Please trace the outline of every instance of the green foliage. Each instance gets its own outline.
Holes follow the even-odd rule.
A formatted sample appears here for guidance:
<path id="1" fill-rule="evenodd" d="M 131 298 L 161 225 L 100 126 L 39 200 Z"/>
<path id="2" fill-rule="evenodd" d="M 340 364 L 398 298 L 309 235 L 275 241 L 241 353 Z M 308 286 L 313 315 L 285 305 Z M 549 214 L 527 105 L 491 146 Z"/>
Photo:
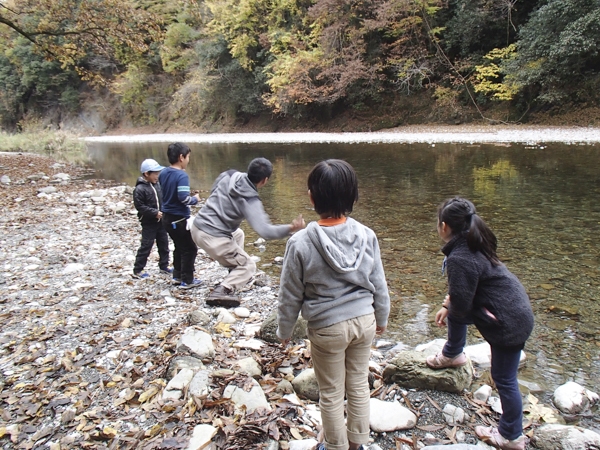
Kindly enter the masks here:
<path id="1" fill-rule="evenodd" d="M 521 30 L 516 59 L 507 62 L 505 71 L 513 74 L 517 82 L 536 89 L 538 100 L 549 103 L 558 103 L 580 82 L 589 77 L 597 76 L 600 59 L 600 0 L 550 0 L 531 15 L 530 21 Z"/>
<path id="2" fill-rule="evenodd" d="M 232 123 L 239 115 L 256 114 L 264 109 L 261 100 L 264 84 L 259 76 L 244 69 L 238 61 L 232 58 L 228 51 L 226 41 L 222 40 L 203 40 L 198 43 L 195 49 L 199 63 L 197 68 L 190 71 L 185 81 L 175 94 L 171 106 L 171 115 L 173 119 L 182 124 L 191 123 L 195 125 L 200 125 L 206 122 L 222 121 L 224 123 Z"/>
<path id="3" fill-rule="evenodd" d="M 0 45 L 0 84 L 3 88 L 0 92 L 0 125 L 7 128 L 13 127 L 25 114 L 38 113 L 42 114 L 47 110 L 61 105 L 66 106 L 68 110 L 75 110 L 78 105 L 78 88 L 80 84 L 78 77 L 73 71 L 62 69 L 57 62 L 47 60 L 35 51 L 34 44 L 22 37 L 18 37 L 7 46 Z"/>
<path id="4" fill-rule="evenodd" d="M 193 43 L 200 37 L 200 33 L 186 23 L 175 22 L 168 27 L 165 36 L 160 52 L 164 69 L 167 73 L 184 71 L 188 69 L 197 62 L 196 54 L 193 48 Z"/>

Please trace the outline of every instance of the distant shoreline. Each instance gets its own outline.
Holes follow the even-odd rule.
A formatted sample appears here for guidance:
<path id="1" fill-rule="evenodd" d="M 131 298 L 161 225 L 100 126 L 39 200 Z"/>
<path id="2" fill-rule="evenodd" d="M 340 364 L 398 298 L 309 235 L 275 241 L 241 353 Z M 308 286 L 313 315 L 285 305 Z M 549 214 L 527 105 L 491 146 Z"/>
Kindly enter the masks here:
<path id="1" fill-rule="evenodd" d="M 420 125 L 395 128 L 383 131 L 369 132 L 329 132 L 233 133 L 177 133 L 133 134 L 127 129 L 127 134 L 91 136 L 81 138 L 87 142 L 172 142 L 179 141 L 195 143 L 230 143 L 234 142 L 245 143 L 431 143 L 522 143 L 526 144 L 557 143 L 589 144 L 600 143 L 600 127 L 559 127 L 514 125 L 502 125 L 498 126 L 486 125 L 431 126 L 427 125 Z"/>

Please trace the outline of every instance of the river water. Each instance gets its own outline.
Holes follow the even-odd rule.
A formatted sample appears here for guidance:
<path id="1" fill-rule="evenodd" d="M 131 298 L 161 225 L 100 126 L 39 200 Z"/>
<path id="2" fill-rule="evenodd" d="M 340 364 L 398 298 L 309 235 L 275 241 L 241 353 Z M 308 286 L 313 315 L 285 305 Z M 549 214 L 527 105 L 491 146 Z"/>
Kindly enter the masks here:
<path id="1" fill-rule="evenodd" d="M 441 242 L 436 232 L 436 207 L 447 197 L 461 195 L 471 199 L 498 237 L 500 257 L 521 280 L 529 293 L 536 318 L 536 327 L 525 349 L 529 360 L 518 376 L 528 386 L 536 384 L 547 393 L 568 380 L 575 381 L 596 392 L 600 392 L 600 322 L 600 144 L 600 136 L 583 129 L 567 135 L 496 135 L 492 140 L 488 135 L 450 136 L 434 133 L 427 136 L 375 139 L 369 134 L 351 139 L 342 135 L 262 135 L 199 135 L 136 137 L 111 137 L 88 140 L 88 147 L 99 176 L 133 185 L 139 174 L 139 163 L 147 157 L 167 166 L 166 149 L 169 142 L 180 140 L 187 142 L 193 150 L 188 169 L 192 187 L 206 197 L 215 178 L 221 172 L 231 168 L 244 171 L 251 158 L 262 156 L 271 159 L 275 174 L 259 193 L 274 223 L 288 223 L 301 212 L 308 221 L 318 219 L 307 199 L 306 176 L 315 163 L 325 158 L 339 158 L 349 161 L 358 172 L 360 197 L 352 216 L 373 229 L 378 236 L 393 302 L 386 340 L 412 346 L 445 336 L 445 330 L 434 326 L 433 317 L 445 295 L 445 280 L 441 274 Z M 284 253 L 285 241 L 270 241 L 263 252 L 249 244 L 248 251 L 260 257 L 259 268 L 278 278 L 281 268 L 272 260 Z M 482 342 L 475 328 L 469 327 L 469 343 Z M 244 223 L 248 244 L 259 237 Z"/>

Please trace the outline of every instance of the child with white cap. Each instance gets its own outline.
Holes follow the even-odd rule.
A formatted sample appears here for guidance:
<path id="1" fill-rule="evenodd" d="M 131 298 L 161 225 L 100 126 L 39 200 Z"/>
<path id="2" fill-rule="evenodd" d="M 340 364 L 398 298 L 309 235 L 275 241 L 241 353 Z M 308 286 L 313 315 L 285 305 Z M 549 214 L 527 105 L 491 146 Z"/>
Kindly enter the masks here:
<path id="1" fill-rule="evenodd" d="M 140 170 L 143 175 L 138 178 L 133 194 L 134 205 L 138 212 L 137 215 L 142 227 L 141 238 L 141 243 L 136 256 L 132 277 L 137 279 L 148 278 L 148 273 L 142 272 L 145 267 L 155 241 L 158 248 L 159 258 L 159 269 L 161 273 L 170 275 L 173 270 L 168 268 L 169 260 L 169 250 L 168 235 L 161 221 L 163 215 L 160 210 L 162 205 L 162 193 L 160 184 L 158 180 L 159 172 L 165 168 L 153 159 L 147 159 L 142 162 Z"/>

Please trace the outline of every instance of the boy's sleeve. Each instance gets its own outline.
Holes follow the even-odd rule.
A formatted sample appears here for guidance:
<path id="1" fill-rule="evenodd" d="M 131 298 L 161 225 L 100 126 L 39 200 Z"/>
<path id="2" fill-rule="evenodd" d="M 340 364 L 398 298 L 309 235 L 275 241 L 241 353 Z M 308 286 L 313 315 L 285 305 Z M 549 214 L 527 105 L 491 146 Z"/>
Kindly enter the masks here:
<path id="1" fill-rule="evenodd" d="M 289 339 L 291 336 L 304 300 L 303 265 L 300 256 L 295 248 L 294 241 L 290 240 L 286 245 L 286 249 L 281 276 L 280 288 L 278 300 L 278 326 L 276 334 L 281 339 Z"/>
<path id="2" fill-rule="evenodd" d="M 197 198 L 190 195 L 191 192 L 189 182 L 189 176 L 185 172 L 181 171 L 181 175 L 177 181 L 177 192 L 178 198 L 181 203 L 185 205 L 194 205 L 198 203 Z"/>
<path id="3" fill-rule="evenodd" d="M 264 209 L 264 206 L 259 198 L 256 198 L 249 201 L 245 201 L 242 206 L 245 219 L 247 220 L 249 224 L 257 233 L 261 237 L 268 240 L 284 238 L 290 234 L 290 226 L 286 224 L 282 225 L 273 225 Z"/>
<path id="4" fill-rule="evenodd" d="M 376 236 L 373 237 L 373 252 L 374 264 L 370 279 L 375 288 L 375 292 L 373 293 L 374 301 L 373 307 L 374 306 L 376 322 L 377 326 L 386 327 L 390 310 L 390 298 L 387 283 L 381 258 L 379 244 Z"/>
<path id="5" fill-rule="evenodd" d="M 134 189 L 133 195 L 134 205 L 136 209 L 143 217 L 148 218 L 156 218 L 159 211 L 155 208 L 150 205 L 156 202 L 155 198 L 149 198 L 147 191 L 138 187 Z"/>

